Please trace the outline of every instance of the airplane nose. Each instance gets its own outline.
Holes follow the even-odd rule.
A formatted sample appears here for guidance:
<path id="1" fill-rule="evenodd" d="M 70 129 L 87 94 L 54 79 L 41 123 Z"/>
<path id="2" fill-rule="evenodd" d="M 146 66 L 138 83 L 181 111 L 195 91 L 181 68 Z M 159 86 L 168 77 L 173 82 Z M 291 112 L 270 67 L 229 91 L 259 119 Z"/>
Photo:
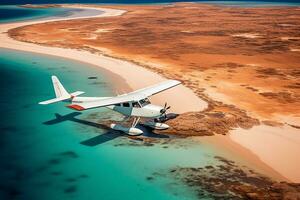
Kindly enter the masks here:
<path id="1" fill-rule="evenodd" d="M 147 109 L 150 113 L 149 114 L 151 113 L 151 117 L 158 117 L 162 115 L 164 111 L 164 108 L 160 106 L 154 105 L 150 104 L 152 105 L 148 105 L 143 108 Z"/>

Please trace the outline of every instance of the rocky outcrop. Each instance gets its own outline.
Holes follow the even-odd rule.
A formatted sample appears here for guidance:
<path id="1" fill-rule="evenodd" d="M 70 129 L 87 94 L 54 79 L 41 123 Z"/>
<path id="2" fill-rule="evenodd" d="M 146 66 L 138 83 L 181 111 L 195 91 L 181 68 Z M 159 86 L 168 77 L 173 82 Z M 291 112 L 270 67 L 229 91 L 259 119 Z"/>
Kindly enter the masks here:
<path id="1" fill-rule="evenodd" d="M 233 199 L 268 200 L 300 200 L 300 183 L 277 182 L 246 168 L 242 168 L 232 161 L 217 156 L 216 158 L 221 163 L 215 166 L 210 165 L 196 168 L 177 168 L 169 170 L 169 174 L 176 179 L 184 182 L 189 187 L 196 191 L 197 196 L 201 199 Z"/>
<path id="2" fill-rule="evenodd" d="M 190 112 L 182 114 L 175 118 L 171 119 L 166 122 L 170 127 L 169 129 L 159 132 L 161 133 L 178 135 L 183 136 L 208 136 L 216 134 L 226 134 L 234 128 L 241 127 L 247 129 L 252 127 L 255 125 L 259 125 L 259 121 L 247 115 L 246 112 L 229 105 L 220 105 L 216 106 L 212 106 L 208 110 L 201 112 Z"/>

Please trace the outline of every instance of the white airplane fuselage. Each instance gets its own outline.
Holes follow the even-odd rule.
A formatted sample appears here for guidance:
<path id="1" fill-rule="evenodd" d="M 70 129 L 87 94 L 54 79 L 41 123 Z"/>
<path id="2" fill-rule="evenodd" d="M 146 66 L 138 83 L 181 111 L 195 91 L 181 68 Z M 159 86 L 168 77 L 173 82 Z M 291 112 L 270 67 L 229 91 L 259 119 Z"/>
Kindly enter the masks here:
<path id="1" fill-rule="evenodd" d="M 132 107 L 114 106 L 107 106 L 107 108 L 109 108 L 113 110 L 123 114 L 123 115 L 130 116 L 142 117 L 151 118 L 155 118 L 160 116 L 161 115 L 160 110 L 164 109 L 163 108 L 163 107 L 151 104 L 149 104 L 145 106 L 140 108 Z"/>
<path id="2" fill-rule="evenodd" d="M 153 105 L 148 100 L 148 104 L 142 105 L 138 102 L 132 102 L 122 103 L 117 105 L 105 106 L 108 108 L 115 111 L 120 113 L 126 116 L 142 117 L 149 118 L 155 118 L 161 116 L 161 110 L 164 109 L 162 106 Z M 92 102 L 98 100 L 109 98 L 110 97 L 75 97 L 71 99 L 72 103 L 75 103 Z"/>

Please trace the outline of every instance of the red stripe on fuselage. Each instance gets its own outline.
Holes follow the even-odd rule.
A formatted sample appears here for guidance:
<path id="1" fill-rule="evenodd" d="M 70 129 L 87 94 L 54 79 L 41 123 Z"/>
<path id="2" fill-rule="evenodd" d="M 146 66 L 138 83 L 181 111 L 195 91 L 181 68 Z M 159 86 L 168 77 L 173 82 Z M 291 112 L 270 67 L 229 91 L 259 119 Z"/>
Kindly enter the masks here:
<path id="1" fill-rule="evenodd" d="M 66 106 L 72 109 L 80 111 L 85 110 L 84 108 L 80 106 L 75 104 L 71 104 L 71 105 Z"/>

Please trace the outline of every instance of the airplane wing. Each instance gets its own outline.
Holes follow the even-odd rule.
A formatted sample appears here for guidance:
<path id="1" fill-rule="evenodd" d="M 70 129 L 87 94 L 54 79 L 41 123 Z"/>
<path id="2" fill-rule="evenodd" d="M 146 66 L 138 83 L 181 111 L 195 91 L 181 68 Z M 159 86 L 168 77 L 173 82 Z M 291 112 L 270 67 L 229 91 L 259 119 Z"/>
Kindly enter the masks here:
<path id="1" fill-rule="evenodd" d="M 181 84 L 181 82 L 176 80 L 169 80 L 162 82 L 155 85 L 144 88 L 134 91 L 128 94 L 134 94 L 141 93 L 147 96 L 148 97 L 156 94 Z"/>
<path id="2" fill-rule="evenodd" d="M 126 102 L 134 101 L 138 101 L 139 100 L 147 97 L 148 96 L 137 95 L 133 95 L 126 94 L 122 95 L 114 97 L 109 97 L 105 99 L 101 100 L 92 101 L 79 103 L 68 105 L 68 107 L 77 110 L 83 110 L 100 107 L 108 106 Z"/>
<path id="3" fill-rule="evenodd" d="M 152 86 L 137 90 L 127 94 L 120 95 L 115 97 L 111 97 L 101 100 L 94 101 L 88 102 L 77 103 L 69 105 L 67 106 L 70 108 L 77 110 L 83 110 L 107 106 L 133 101 L 138 101 L 146 98 L 153 95 L 171 88 L 181 84 L 181 82 L 174 80 L 169 80 Z"/>

